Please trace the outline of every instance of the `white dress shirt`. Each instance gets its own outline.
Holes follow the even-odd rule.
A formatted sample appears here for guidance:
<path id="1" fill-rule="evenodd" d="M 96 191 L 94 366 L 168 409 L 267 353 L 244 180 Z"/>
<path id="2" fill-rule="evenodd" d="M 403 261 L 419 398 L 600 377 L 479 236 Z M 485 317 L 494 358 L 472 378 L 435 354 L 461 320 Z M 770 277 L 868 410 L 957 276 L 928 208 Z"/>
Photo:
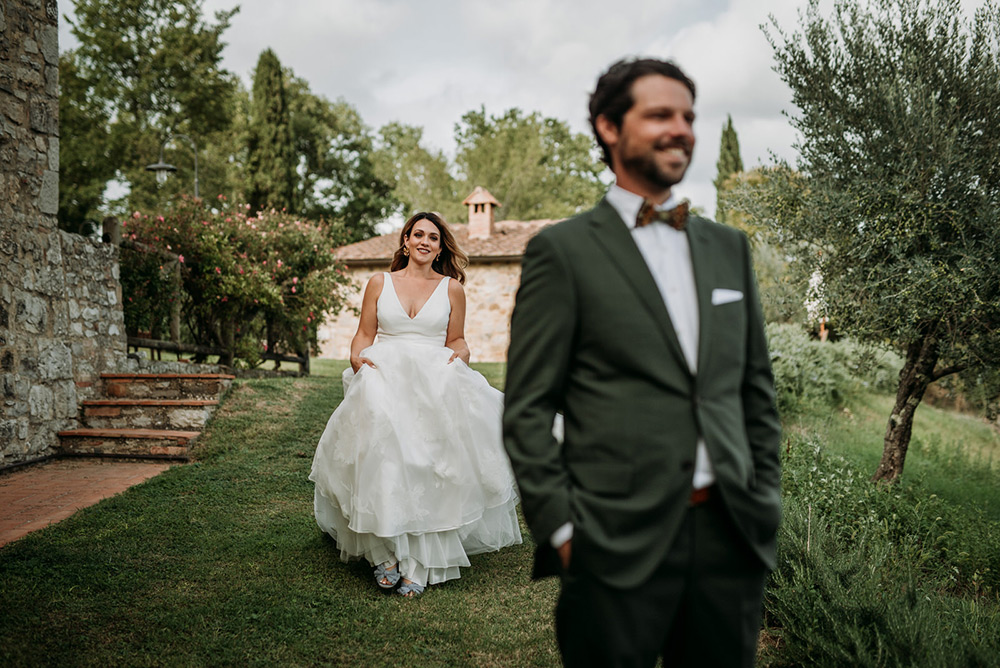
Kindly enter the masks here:
<path id="1" fill-rule="evenodd" d="M 687 233 L 657 220 L 641 228 L 636 228 L 636 219 L 644 198 L 614 184 L 607 194 L 607 200 L 616 210 L 628 228 L 658 287 L 679 340 L 686 361 L 692 373 L 697 374 L 698 344 L 700 326 L 697 293 Z M 715 476 L 703 438 L 699 437 L 697 442 L 693 482 L 693 489 L 700 489 L 714 484 Z M 557 529 L 550 538 L 550 544 L 557 548 L 572 538 L 573 526 L 568 522 Z M 669 210 L 679 203 L 676 196 L 672 196 L 656 210 Z"/>

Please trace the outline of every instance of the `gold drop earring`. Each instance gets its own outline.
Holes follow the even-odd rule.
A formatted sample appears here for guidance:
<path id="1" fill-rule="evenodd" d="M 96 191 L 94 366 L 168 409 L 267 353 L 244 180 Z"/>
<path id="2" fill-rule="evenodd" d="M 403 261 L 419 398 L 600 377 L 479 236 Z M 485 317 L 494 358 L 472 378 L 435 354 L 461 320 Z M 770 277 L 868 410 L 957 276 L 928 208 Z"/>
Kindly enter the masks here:
<path id="1" fill-rule="evenodd" d="M 407 247 L 405 246 L 406 245 L 402 246 L 402 251 L 404 255 L 405 256 L 409 257 L 409 252 Z"/>

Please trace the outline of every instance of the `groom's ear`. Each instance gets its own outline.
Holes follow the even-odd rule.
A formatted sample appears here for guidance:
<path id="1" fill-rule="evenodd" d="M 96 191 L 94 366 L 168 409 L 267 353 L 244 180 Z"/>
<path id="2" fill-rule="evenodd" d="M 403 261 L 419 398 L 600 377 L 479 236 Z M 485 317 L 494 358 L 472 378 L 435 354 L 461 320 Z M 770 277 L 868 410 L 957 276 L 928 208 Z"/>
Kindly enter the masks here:
<path id="1" fill-rule="evenodd" d="M 619 140 L 620 130 L 607 116 L 600 114 L 595 120 L 595 128 L 600 138 L 607 146 L 611 147 L 616 146 Z"/>

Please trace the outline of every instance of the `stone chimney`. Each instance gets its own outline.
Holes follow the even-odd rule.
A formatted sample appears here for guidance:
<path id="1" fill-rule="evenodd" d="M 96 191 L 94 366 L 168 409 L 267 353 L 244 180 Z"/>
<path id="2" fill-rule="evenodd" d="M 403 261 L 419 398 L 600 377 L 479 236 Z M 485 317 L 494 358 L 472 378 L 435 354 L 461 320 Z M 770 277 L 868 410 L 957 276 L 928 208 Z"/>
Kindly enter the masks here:
<path id="1" fill-rule="evenodd" d="M 486 190 L 480 186 L 476 186 L 473 192 L 462 202 L 469 207 L 469 238 L 481 239 L 488 238 L 493 233 L 495 220 L 494 209 L 502 205 Z"/>

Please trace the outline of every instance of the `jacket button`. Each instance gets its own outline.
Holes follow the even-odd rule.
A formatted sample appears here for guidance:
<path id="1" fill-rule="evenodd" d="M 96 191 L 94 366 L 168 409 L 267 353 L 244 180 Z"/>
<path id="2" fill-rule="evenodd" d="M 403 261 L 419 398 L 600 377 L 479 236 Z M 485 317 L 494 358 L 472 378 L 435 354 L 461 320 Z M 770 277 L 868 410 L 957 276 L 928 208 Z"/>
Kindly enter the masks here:
<path id="1" fill-rule="evenodd" d="M 684 473 L 693 470 L 694 464 L 692 460 L 686 460 L 681 463 L 681 469 Z"/>

